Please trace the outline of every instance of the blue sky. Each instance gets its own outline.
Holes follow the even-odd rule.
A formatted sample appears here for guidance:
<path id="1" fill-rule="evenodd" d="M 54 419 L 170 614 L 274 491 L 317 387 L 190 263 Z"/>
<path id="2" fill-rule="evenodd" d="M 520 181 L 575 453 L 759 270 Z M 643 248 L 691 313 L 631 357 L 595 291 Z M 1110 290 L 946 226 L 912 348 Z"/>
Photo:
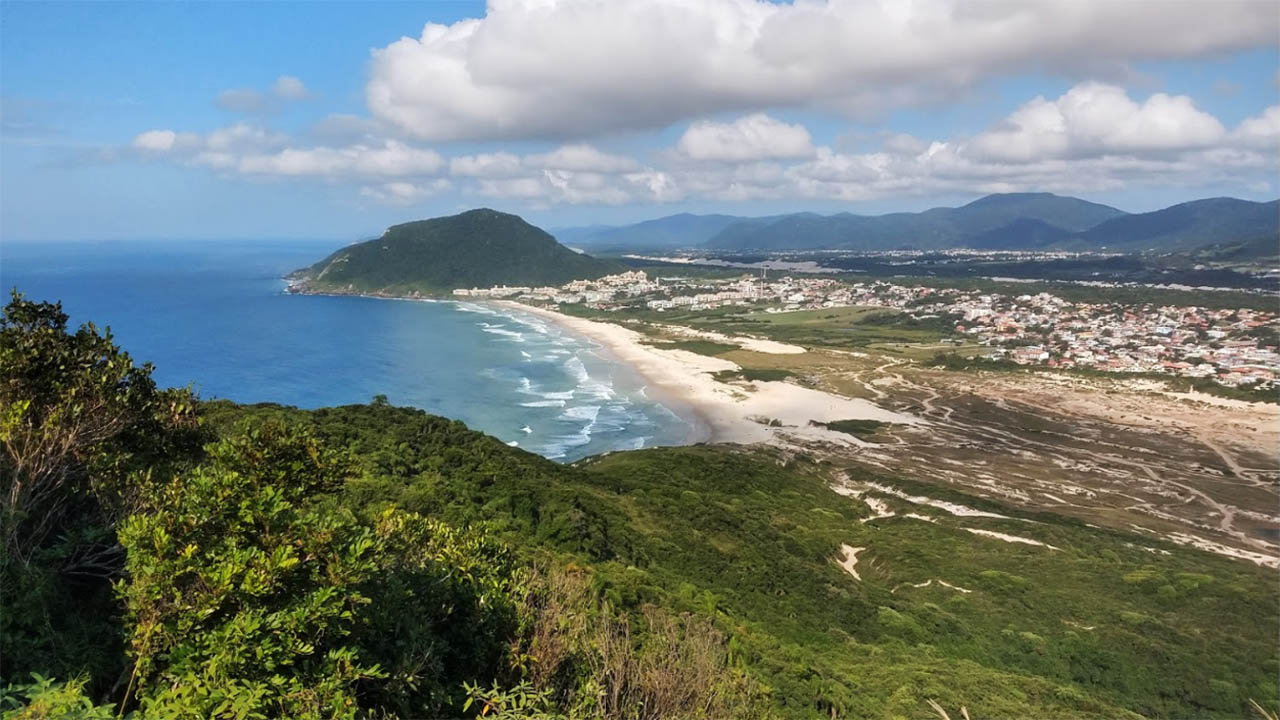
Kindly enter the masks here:
<path id="1" fill-rule="evenodd" d="M 1280 145 L 1280 21 L 1271 2 L 1038 2 L 1017 8 L 936 2 L 902 3 L 818 2 L 774 5 L 753 0 L 649 0 L 522 2 L 491 3 L 0 3 L 0 239 L 8 241 L 82 238 L 363 237 L 393 223 L 482 205 L 513 211 L 547 227 L 632 221 L 678 212 L 770 213 L 796 210 L 873 213 L 959 203 L 992 191 L 1044 190 L 1079 196 L 1137 211 L 1209 195 L 1275 199 Z"/>

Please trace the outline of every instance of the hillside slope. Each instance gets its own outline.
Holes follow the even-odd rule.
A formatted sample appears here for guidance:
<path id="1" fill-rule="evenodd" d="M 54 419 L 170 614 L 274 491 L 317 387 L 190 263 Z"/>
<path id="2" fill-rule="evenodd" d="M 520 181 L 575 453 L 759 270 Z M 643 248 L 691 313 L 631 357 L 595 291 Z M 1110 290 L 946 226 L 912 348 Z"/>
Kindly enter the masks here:
<path id="1" fill-rule="evenodd" d="M 1212 198 L 1179 204 L 1161 210 L 1115 218 L 1102 223 L 1081 234 L 1079 239 L 1086 247 L 1136 251 L 1149 250 L 1165 252 L 1189 250 L 1208 245 L 1255 241 L 1259 238 L 1276 238 L 1280 231 L 1280 200 L 1262 203 L 1229 198 Z"/>
<path id="2" fill-rule="evenodd" d="M 860 250 L 935 249 L 970 246 L 975 238 L 1020 221 L 1035 221 L 1070 235 L 1126 214 L 1118 209 L 1074 198 L 1044 193 L 991 194 L 957 208 L 936 208 L 918 213 L 895 213 L 877 216 L 842 214 L 827 216 L 805 213 L 774 218 L 743 220 L 728 226 L 708 242 L 709 247 L 724 249 L 759 249 L 774 250 L 820 248 Z M 1002 242 L 1006 245 L 1017 242 L 1017 235 Z"/>
<path id="3" fill-rule="evenodd" d="M 564 467 L 420 410 L 372 405 L 301 411 L 289 408 L 215 403 L 204 411 L 214 428 L 275 418 L 309 425 L 332 445 L 352 449 L 366 474 L 346 489 L 344 505 L 398 506 L 461 526 L 483 523 L 525 554 L 568 553 L 618 606 L 635 610 L 653 605 L 713 618 L 744 667 L 767 687 L 779 717 L 928 717 L 927 698 L 954 710 L 966 705 L 973 717 L 1241 717 L 1250 698 L 1274 704 L 1277 618 L 1269 570 L 1135 534 L 1106 530 L 1048 513 L 1030 513 L 925 483 L 792 457 L 770 448 L 694 447 L 617 452 Z M 965 505 L 1004 517 L 976 518 L 953 515 L 929 504 L 912 504 L 893 492 Z M 899 516 L 874 518 L 867 502 L 831 488 L 862 484 L 874 502 Z M 973 531 L 1013 535 L 1047 545 L 1005 542 Z M 858 549 L 856 566 L 842 556 L 844 546 Z"/>
<path id="4" fill-rule="evenodd" d="M 580 247 L 632 249 L 690 248 L 700 246 L 729 225 L 743 218 L 720 214 L 700 215 L 682 213 L 623 226 L 602 227 L 569 228 L 556 233 L 557 238 Z"/>
<path id="5" fill-rule="evenodd" d="M 557 285 L 574 280 L 595 278 L 618 271 L 620 266 L 569 250 L 549 234 L 516 216 L 487 209 L 476 209 L 457 215 L 391 226 L 380 238 L 349 246 L 294 274 L 295 289 L 304 292 L 353 292 L 400 294 L 441 292 L 469 287 Z"/>

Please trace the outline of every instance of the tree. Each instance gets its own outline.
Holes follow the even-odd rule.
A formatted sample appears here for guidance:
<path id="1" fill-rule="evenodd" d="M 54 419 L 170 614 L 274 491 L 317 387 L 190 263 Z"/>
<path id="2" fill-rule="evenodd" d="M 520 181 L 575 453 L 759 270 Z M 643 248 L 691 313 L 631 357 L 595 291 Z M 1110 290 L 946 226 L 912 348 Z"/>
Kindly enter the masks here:
<path id="1" fill-rule="evenodd" d="M 149 363 L 139 366 L 113 343 L 109 331 L 101 335 L 93 324 L 82 325 L 74 334 L 67 333 L 67 316 L 58 304 L 28 302 L 15 290 L 0 319 L 0 441 L 3 445 L 3 478 L 0 482 L 0 511 L 3 521 L 3 549 L 6 557 L 26 564 L 51 535 L 83 523 L 76 500 L 89 496 L 98 510 L 109 513 L 126 510 L 128 498 L 120 496 L 119 480 L 130 471 L 154 467 L 157 460 L 174 456 L 174 450 L 196 451 L 202 442 L 193 408 L 196 400 L 188 390 L 157 390 Z M 64 570 L 111 575 L 111 569 L 82 554 L 73 557 Z"/>
<path id="2" fill-rule="evenodd" d="M 148 717 L 352 717 L 374 711 L 424 717 L 462 699 L 464 679 L 499 677 L 506 667 L 505 650 L 515 629 L 510 593 L 512 567 L 505 550 L 480 534 L 458 532 L 438 522 L 391 508 L 381 512 L 372 523 L 362 522 L 328 495 L 357 471 L 345 455 L 327 450 L 307 431 L 271 422 L 209 447 L 209 462 L 148 490 L 142 511 L 123 522 L 119 536 L 128 553 L 128 579 L 119 583 L 134 664 L 128 692 Z"/>
<path id="3" fill-rule="evenodd" d="M 70 676 L 89 670 L 91 687 L 109 683 L 120 667 L 121 656 L 110 585 L 123 566 L 123 553 L 115 538 L 114 525 L 131 507 L 133 492 L 128 477 L 140 473 L 164 473 L 166 467 L 197 457 L 204 439 L 194 412 L 195 399 L 188 390 L 158 390 L 151 378 L 151 365 L 138 366 L 112 342 L 112 337 L 89 324 L 70 334 L 60 304 L 30 302 L 15 291 L 0 317 L 0 522 L 0 580 L 0 652 L 5 658 L 4 677 L 19 678 L 34 670 Z"/>

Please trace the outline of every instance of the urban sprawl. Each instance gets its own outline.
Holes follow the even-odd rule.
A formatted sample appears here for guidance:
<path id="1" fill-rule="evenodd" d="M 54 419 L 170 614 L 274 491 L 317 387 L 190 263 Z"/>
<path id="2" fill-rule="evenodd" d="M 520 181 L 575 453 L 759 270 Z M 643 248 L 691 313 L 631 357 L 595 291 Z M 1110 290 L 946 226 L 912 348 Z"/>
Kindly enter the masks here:
<path id="1" fill-rule="evenodd" d="M 1160 373 L 1215 380 L 1227 386 L 1273 387 L 1280 376 L 1280 359 L 1275 340 L 1280 329 L 1277 313 L 1245 309 L 1213 310 L 1195 306 L 1123 306 L 1112 303 L 1069 302 L 1048 293 L 1017 295 L 900 285 L 884 282 L 845 283 L 831 278 L 751 277 L 723 280 L 682 277 L 651 278 L 640 270 L 591 280 L 579 280 L 557 287 L 499 287 L 454 290 L 459 297 L 502 298 L 558 304 L 582 304 L 603 311 L 643 308 L 655 311 L 706 311 L 726 307 L 756 307 L 768 313 L 860 306 L 889 308 L 906 312 L 918 320 L 941 318 L 953 319 L 956 336 L 992 348 L 985 356 L 1021 364 L 1133 373 Z"/>

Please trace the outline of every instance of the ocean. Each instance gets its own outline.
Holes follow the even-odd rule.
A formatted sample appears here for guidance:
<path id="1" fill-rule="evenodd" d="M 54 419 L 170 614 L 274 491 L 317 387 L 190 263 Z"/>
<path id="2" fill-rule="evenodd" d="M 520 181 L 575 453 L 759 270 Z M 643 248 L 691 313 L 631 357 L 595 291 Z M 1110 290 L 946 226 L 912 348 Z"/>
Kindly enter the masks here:
<path id="1" fill-rule="evenodd" d="M 367 402 L 382 393 L 392 402 L 463 421 L 510 444 L 565 462 L 607 451 L 683 443 L 693 430 L 684 419 L 646 394 L 644 381 L 627 366 L 611 360 L 596 344 L 532 315 L 478 302 L 437 302 L 286 294 L 282 275 L 319 259 L 339 246 L 332 241 L 131 242 L 7 243 L 0 247 L 0 281 L 6 293 L 15 287 L 32 300 L 61 301 L 73 325 L 89 321 L 111 330 L 117 343 L 138 362 L 153 362 L 155 379 L 161 386 L 192 386 L 203 399 L 222 398 L 244 403 L 269 402 L 308 408 Z"/>

